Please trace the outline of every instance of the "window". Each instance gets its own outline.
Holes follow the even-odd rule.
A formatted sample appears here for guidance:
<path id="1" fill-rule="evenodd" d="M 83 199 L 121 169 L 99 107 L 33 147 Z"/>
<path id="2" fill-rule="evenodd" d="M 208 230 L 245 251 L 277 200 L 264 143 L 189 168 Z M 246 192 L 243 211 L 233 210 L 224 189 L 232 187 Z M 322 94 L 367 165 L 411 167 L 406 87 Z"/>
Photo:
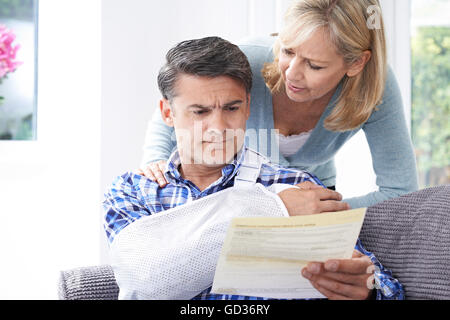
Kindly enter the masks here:
<path id="1" fill-rule="evenodd" d="M 0 0 L 0 140 L 34 140 L 36 136 L 36 81 L 37 13 L 37 0 Z"/>
<path id="2" fill-rule="evenodd" d="M 419 174 L 419 187 L 423 188 L 450 183 L 450 2 L 446 0 L 412 0 L 411 32 L 412 64 L 412 107 L 411 111 L 412 123 L 412 137 L 415 149 Z"/>

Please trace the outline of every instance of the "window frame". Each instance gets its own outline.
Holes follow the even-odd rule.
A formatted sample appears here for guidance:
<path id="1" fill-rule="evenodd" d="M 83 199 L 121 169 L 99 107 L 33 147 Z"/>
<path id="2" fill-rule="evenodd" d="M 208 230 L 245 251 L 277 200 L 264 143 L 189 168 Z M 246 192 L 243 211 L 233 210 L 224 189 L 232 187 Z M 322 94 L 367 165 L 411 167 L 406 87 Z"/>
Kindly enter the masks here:
<path id="1" fill-rule="evenodd" d="M 34 42 L 34 63 L 33 86 L 33 90 L 32 113 L 33 114 L 32 121 L 32 129 L 31 138 L 27 140 L 0 140 L 0 143 L 4 143 L 23 142 L 37 142 L 38 136 L 37 120 L 38 116 L 38 71 L 39 61 L 38 57 L 39 53 L 39 0 L 33 0 L 33 12 L 34 34 L 33 40 Z"/>
<path id="2" fill-rule="evenodd" d="M 410 28 L 411 22 L 411 0 L 380 0 L 384 19 L 388 50 L 388 63 L 392 66 L 399 85 L 402 97 L 407 126 L 411 136 L 411 109 L 412 105 L 411 96 L 411 32 Z"/>

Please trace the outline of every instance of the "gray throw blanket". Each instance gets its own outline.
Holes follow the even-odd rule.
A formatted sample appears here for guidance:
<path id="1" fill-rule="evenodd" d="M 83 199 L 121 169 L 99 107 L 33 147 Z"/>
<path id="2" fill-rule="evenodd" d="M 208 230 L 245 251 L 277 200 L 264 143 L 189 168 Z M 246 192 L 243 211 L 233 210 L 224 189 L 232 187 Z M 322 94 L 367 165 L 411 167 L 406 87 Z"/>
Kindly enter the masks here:
<path id="1" fill-rule="evenodd" d="M 360 236 L 361 241 L 366 249 L 374 253 L 382 264 L 393 272 L 393 276 L 403 284 L 407 299 L 450 299 L 450 185 L 426 189 L 395 198 L 370 207 L 369 206 Z"/>

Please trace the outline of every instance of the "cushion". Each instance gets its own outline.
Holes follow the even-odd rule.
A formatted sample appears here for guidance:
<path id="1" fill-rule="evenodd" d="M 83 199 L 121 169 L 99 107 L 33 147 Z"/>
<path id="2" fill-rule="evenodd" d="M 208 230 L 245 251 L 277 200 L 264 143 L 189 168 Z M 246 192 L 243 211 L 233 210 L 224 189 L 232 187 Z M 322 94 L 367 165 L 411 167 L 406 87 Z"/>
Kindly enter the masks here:
<path id="1" fill-rule="evenodd" d="M 394 277 L 398 279 L 404 285 L 406 299 L 450 299 L 450 184 L 437 187 L 425 189 L 383 202 L 368 208 L 361 232 L 360 238 L 365 248 L 375 254 L 378 259 L 384 266 L 392 271 Z"/>

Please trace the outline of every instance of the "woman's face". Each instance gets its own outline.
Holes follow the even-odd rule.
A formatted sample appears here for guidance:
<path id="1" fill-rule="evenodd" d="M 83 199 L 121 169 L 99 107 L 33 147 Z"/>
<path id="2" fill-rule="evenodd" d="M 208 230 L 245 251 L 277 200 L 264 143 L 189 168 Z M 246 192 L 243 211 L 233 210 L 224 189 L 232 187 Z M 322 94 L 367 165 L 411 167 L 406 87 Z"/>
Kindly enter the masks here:
<path id="1" fill-rule="evenodd" d="M 286 93 L 290 99 L 296 102 L 304 102 L 313 101 L 321 98 L 335 89 L 338 84 L 348 70 L 345 64 L 342 56 L 337 53 L 335 48 L 324 29 L 319 29 L 306 41 L 298 47 L 292 48 L 281 46 L 279 56 L 279 66 L 285 85 Z"/>

